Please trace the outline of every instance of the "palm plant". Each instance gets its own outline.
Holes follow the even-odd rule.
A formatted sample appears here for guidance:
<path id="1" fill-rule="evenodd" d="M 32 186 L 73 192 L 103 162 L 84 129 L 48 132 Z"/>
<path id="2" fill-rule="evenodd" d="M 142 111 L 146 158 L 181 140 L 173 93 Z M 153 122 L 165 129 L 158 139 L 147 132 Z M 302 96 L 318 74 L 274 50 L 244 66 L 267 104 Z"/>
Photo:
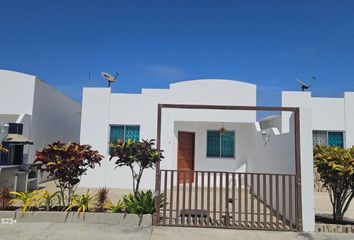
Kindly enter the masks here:
<path id="1" fill-rule="evenodd" d="M 125 205 L 123 201 L 121 200 L 119 200 L 116 204 L 112 203 L 109 199 L 104 206 L 104 210 L 105 209 L 113 213 L 120 213 L 124 211 L 125 207 Z"/>
<path id="2" fill-rule="evenodd" d="M 9 202 L 14 203 L 18 203 L 22 212 L 23 216 L 24 215 L 26 211 L 39 206 L 40 204 L 41 195 L 41 191 L 37 190 L 35 190 L 31 192 L 9 192 L 15 197 Z"/>
<path id="3" fill-rule="evenodd" d="M 69 205 L 65 211 L 68 212 L 72 210 L 73 208 L 77 208 L 78 216 L 80 216 L 80 212 L 81 213 L 85 214 L 85 212 L 90 211 L 93 198 L 89 193 L 89 190 L 87 190 L 86 194 L 82 195 L 73 194 L 71 199 Z"/>
<path id="4" fill-rule="evenodd" d="M 61 201 L 60 196 L 60 192 L 58 191 L 52 194 L 48 193 L 50 192 L 46 190 L 42 190 L 40 193 L 40 197 L 42 201 L 42 205 L 43 203 L 46 211 L 50 211 L 54 206 L 60 204 Z"/>

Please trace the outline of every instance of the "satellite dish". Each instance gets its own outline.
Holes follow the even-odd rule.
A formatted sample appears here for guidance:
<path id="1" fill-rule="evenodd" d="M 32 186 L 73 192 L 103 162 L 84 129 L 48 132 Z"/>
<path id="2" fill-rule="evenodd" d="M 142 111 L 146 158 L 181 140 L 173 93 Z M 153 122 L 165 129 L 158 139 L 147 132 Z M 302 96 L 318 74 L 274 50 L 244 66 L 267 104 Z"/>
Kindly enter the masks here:
<path id="1" fill-rule="evenodd" d="M 307 90 L 315 83 L 316 79 L 313 75 L 312 79 L 312 83 L 311 84 L 307 84 L 300 80 L 296 78 L 295 79 L 301 86 L 301 90 L 303 91 Z"/>
<path id="2" fill-rule="evenodd" d="M 101 72 L 101 76 L 106 79 L 108 83 L 108 87 L 112 87 L 111 86 L 112 83 L 117 81 L 118 74 L 117 72 L 115 76 L 113 76 L 110 74 L 106 72 Z"/>

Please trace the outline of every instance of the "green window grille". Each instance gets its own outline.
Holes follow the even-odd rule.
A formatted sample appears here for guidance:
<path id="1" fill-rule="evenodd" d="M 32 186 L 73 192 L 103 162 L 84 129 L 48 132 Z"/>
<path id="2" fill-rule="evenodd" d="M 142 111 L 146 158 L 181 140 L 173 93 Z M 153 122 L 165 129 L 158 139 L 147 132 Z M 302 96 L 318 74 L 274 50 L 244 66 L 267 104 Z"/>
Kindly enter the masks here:
<path id="1" fill-rule="evenodd" d="M 220 157 L 220 135 L 219 131 L 207 131 L 207 157 Z"/>
<path id="2" fill-rule="evenodd" d="M 214 157 L 229 158 L 233 158 L 235 155 L 235 135 L 234 131 L 227 131 L 223 134 L 220 134 L 220 132 L 216 130 L 208 130 L 207 133 L 207 157 Z"/>
<path id="3" fill-rule="evenodd" d="M 139 141 L 139 133 L 140 127 L 138 126 L 126 126 L 125 133 L 125 138 L 124 136 L 125 141 L 129 141 L 127 140 L 130 139 L 134 141 Z"/>
<path id="4" fill-rule="evenodd" d="M 123 140 L 124 138 L 124 126 L 111 126 L 110 139 L 110 141 L 111 143 L 116 142 L 119 140 Z"/>
<path id="5" fill-rule="evenodd" d="M 328 145 L 331 146 L 337 146 L 343 148 L 344 143 L 343 140 L 343 132 L 328 132 Z"/>
<path id="6" fill-rule="evenodd" d="M 110 138 L 110 142 L 115 142 L 119 140 L 123 140 L 126 142 L 130 139 L 134 141 L 138 141 L 140 136 L 139 137 L 140 127 L 138 126 L 129 126 L 122 125 L 118 126 L 111 126 Z"/>

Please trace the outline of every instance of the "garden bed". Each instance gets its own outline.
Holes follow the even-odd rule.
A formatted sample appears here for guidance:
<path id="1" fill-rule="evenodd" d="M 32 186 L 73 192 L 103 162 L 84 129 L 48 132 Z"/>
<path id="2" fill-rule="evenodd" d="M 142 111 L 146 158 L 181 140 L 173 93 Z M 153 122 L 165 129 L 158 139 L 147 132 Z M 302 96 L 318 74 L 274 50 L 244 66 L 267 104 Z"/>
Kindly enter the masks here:
<path id="1" fill-rule="evenodd" d="M 152 215 L 150 214 L 136 215 L 138 214 L 116 213 L 98 213 L 88 212 L 84 214 L 82 213 L 79 215 L 75 212 L 34 211 L 29 211 L 24 214 L 20 211 L 0 211 L 0 219 L 16 220 L 17 223 L 26 222 L 38 222 L 61 223 L 79 223 L 102 224 L 127 225 L 133 226 L 146 227 L 150 227 L 152 224 Z"/>
<path id="2" fill-rule="evenodd" d="M 334 223 L 333 216 L 330 214 L 316 214 L 315 219 L 316 223 L 315 224 L 315 231 L 318 232 L 322 232 L 343 233 L 354 233 L 354 220 L 349 218 L 345 218 L 339 223 Z"/>

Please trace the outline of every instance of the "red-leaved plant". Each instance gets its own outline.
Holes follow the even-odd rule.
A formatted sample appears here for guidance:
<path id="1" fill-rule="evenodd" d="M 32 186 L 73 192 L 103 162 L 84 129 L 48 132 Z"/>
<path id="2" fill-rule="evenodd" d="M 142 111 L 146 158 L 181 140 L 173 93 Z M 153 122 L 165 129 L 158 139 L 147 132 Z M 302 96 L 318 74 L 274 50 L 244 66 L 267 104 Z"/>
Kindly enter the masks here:
<path id="1" fill-rule="evenodd" d="M 103 157 L 98 151 L 92 150 L 90 145 L 82 145 L 73 142 L 63 143 L 58 141 L 48 145 L 41 151 L 37 151 L 35 162 L 41 163 L 40 171 L 49 173 L 48 178 L 52 177 L 54 179 L 56 186 L 60 189 L 61 201 L 62 206 L 64 207 L 68 204 L 65 197 L 67 191 L 67 198 L 69 202 L 80 180 L 81 176 L 85 174 L 88 168 L 93 168 L 97 165 L 99 165 Z"/>
<path id="2" fill-rule="evenodd" d="M 6 186 L 3 186 L 0 190 L 0 210 L 7 210 L 11 205 L 11 199 L 12 199 L 10 187 Z"/>
<path id="3" fill-rule="evenodd" d="M 133 189 L 135 197 L 139 192 L 139 187 L 142 176 L 145 169 L 150 169 L 154 168 L 157 162 L 163 160 L 162 150 L 155 149 L 155 140 L 151 139 L 152 140 L 133 141 L 130 139 L 126 142 L 119 140 L 110 144 L 111 149 L 111 153 L 110 160 L 115 159 L 116 167 L 127 166 L 131 169 L 131 171 L 133 182 Z"/>

